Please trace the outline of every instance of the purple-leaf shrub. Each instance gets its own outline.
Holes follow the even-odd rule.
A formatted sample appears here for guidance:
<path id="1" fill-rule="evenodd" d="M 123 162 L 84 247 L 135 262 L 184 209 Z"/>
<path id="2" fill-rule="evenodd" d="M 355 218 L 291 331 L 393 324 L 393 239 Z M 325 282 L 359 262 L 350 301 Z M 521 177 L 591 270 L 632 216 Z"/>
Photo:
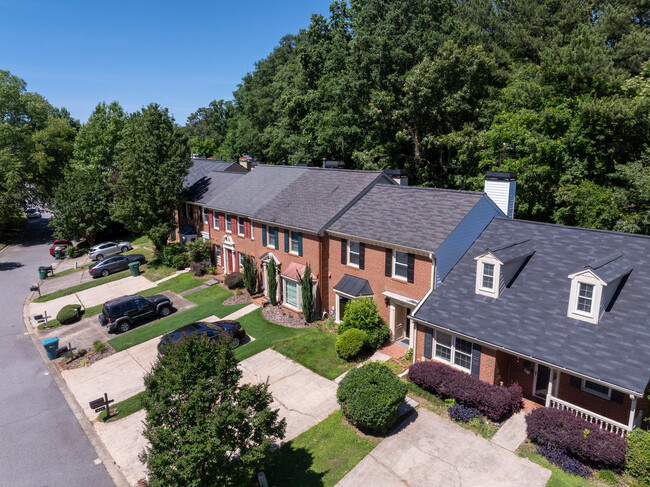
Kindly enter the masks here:
<path id="1" fill-rule="evenodd" d="M 453 398 L 464 406 L 478 409 L 481 413 L 493 421 L 501 421 L 519 411 L 523 406 L 521 387 L 516 384 L 506 387 L 490 385 L 471 375 L 438 362 L 418 362 L 409 368 L 408 379 L 418 386 L 443 398 Z"/>
<path id="2" fill-rule="evenodd" d="M 459 421 L 464 422 L 468 422 L 474 418 L 482 418 L 482 413 L 478 409 L 464 406 L 456 402 L 448 411 L 449 416 L 453 419 Z"/>
<path id="3" fill-rule="evenodd" d="M 566 453 L 580 460 L 591 467 L 600 469 L 604 468 L 619 471 L 625 466 L 626 440 L 619 435 L 603 430 L 597 425 L 577 416 L 572 411 L 549 408 L 538 408 L 526 416 L 528 438 L 539 445 L 553 448 Z"/>
<path id="4" fill-rule="evenodd" d="M 583 477 L 587 477 L 591 475 L 591 470 L 586 466 L 577 460 L 554 448 L 546 446 L 538 446 L 537 452 L 544 457 L 551 463 L 557 466 L 566 472 Z"/>

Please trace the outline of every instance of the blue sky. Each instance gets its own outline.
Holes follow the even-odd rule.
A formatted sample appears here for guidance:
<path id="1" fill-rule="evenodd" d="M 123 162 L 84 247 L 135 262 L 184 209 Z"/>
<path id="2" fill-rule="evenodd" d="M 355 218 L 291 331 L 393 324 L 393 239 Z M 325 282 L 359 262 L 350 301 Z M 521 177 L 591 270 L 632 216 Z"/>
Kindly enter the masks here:
<path id="1" fill-rule="evenodd" d="M 308 27 L 312 13 L 329 14 L 329 0 L 233 1 L 138 1 L 105 0 L 67 1 L 0 0 L 0 69 L 7 70 L 27 81 L 27 90 L 40 93 L 54 106 L 66 108 L 84 123 L 98 102 L 116 100 L 130 113 L 153 101 L 168 108 L 179 124 L 184 124 L 189 114 L 214 99 L 232 99 L 232 93 L 243 76 L 254 69 L 254 63 L 268 55 L 283 36 Z"/>

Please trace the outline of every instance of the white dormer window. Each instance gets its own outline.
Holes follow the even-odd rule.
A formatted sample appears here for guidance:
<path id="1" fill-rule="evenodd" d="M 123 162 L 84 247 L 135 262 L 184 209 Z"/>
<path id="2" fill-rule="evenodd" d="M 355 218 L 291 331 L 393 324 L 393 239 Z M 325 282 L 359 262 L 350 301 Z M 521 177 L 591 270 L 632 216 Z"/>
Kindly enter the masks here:
<path id="1" fill-rule="evenodd" d="M 577 312 L 583 312 L 587 314 L 591 314 L 592 312 L 593 297 L 594 291 L 594 284 L 588 284 L 583 282 L 579 282 L 578 285 Z"/>
<path id="2" fill-rule="evenodd" d="M 590 270 L 585 270 L 578 273 L 568 276 L 571 280 L 569 300 L 567 315 L 568 317 L 595 324 L 597 324 L 600 317 L 601 307 L 601 300 L 606 288 L 608 292 L 610 287 Z"/>
<path id="3" fill-rule="evenodd" d="M 483 270 L 482 277 L 482 288 L 488 290 L 494 290 L 494 277 L 495 265 L 491 263 L 483 262 L 482 266 Z"/>
<path id="4" fill-rule="evenodd" d="M 478 294 L 494 298 L 498 298 L 500 289 L 499 283 L 501 278 L 502 267 L 502 263 L 490 253 L 488 252 L 475 258 L 477 262 L 476 272 L 475 291 Z"/>

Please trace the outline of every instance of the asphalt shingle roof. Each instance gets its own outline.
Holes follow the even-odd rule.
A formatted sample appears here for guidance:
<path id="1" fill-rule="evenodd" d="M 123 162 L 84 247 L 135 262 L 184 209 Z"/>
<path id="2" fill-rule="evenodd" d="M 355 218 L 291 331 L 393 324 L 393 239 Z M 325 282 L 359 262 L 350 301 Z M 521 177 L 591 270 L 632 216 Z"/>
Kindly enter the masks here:
<path id="1" fill-rule="evenodd" d="M 213 159 L 192 159 L 192 164 L 184 181 L 183 187 L 188 188 L 206 175 L 211 172 L 232 172 L 247 173 L 246 169 L 241 166 L 237 163 L 230 161 L 225 161 Z"/>
<path id="2" fill-rule="evenodd" d="M 245 176 L 245 173 L 233 172 L 210 172 L 196 181 L 190 187 L 185 190 L 185 195 L 188 201 L 200 204 L 205 205 L 221 193 L 230 186 L 234 184 L 240 179 Z"/>
<path id="3" fill-rule="evenodd" d="M 370 285 L 367 280 L 356 277 L 346 274 L 345 273 L 341 280 L 334 286 L 334 290 L 354 297 L 365 296 L 373 296 L 374 294 Z"/>
<path id="4" fill-rule="evenodd" d="M 495 218 L 443 282 L 422 304 L 415 316 L 422 320 L 590 377 L 642 393 L 650 377 L 650 274 L 650 237 L 499 218 Z M 615 298 L 596 325 L 567 317 L 570 288 L 569 276 L 581 265 L 587 266 L 619 251 L 632 270 Z M 523 267 L 520 273 L 498 299 L 475 294 L 476 257 L 497 242 L 522 240 L 527 238 L 534 242 L 535 252 Z"/>
<path id="5" fill-rule="evenodd" d="M 331 231 L 385 243 L 400 245 L 432 252 L 436 250 L 484 195 L 485 193 L 428 188 L 401 186 L 377 185 L 369 191 L 329 228 Z"/>

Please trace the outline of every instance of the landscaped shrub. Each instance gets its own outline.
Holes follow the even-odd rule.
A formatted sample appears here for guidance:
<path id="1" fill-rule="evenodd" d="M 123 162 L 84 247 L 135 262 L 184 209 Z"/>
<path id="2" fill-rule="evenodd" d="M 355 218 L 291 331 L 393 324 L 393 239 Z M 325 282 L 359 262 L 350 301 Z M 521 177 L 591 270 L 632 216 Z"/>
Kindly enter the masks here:
<path id="1" fill-rule="evenodd" d="M 163 247 L 160 252 L 160 260 L 165 266 L 172 267 L 174 266 L 174 256 L 180 255 L 187 254 L 188 248 L 180 244 L 173 244 Z"/>
<path id="2" fill-rule="evenodd" d="M 71 305 L 66 305 L 58 312 L 56 317 L 57 321 L 61 324 L 68 324 L 72 323 L 76 321 L 80 318 L 80 313 L 81 305 L 77 304 L 69 304 Z"/>
<path id="3" fill-rule="evenodd" d="M 99 340 L 95 340 L 93 343 L 93 349 L 96 353 L 100 354 L 106 351 L 107 347 L 107 345 L 103 342 Z"/>
<path id="4" fill-rule="evenodd" d="M 627 443 L 626 468 L 628 473 L 636 477 L 639 482 L 643 485 L 650 486 L 650 432 L 636 428 L 627 435 Z"/>
<path id="5" fill-rule="evenodd" d="M 468 422 L 475 418 L 482 418 L 482 413 L 478 409 L 464 406 L 456 402 L 452 407 L 448 409 L 448 413 L 451 418 L 458 421 L 464 422 Z"/>
<path id="6" fill-rule="evenodd" d="M 244 256 L 243 269 L 243 284 L 247 291 L 251 296 L 257 293 L 259 277 L 258 276 L 258 272 L 253 259 L 249 256 Z"/>
<path id="7" fill-rule="evenodd" d="M 298 274 L 301 286 L 302 308 L 304 317 L 307 322 L 311 322 L 314 314 L 314 291 L 313 293 L 314 283 L 311 277 L 311 268 L 309 263 L 307 263 L 302 277 Z"/>
<path id="8" fill-rule="evenodd" d="M 370 362 L 361 367 L 350 370 L 340 383 L 337 392 L 338 401 L 346 418 L 358 427 L 381 433 L 385 433 L 397 420 L 398 410 L 406 395 L 406 385 L 385 365 L 374 362 Z"/>
<path id="9" fill-rule="evenodd" d="M 587 477 L 591 475 L 591 470 L 586 466 L 577 460 L 569 456 L 565 453 L 554 448 L 546 446 L 538 446 L 537 452 L 545 458 L 552 464 L 556 465 L 564 471 L 582 477 Z"/>
<path id="10" fill-rule="evenodd" d="M 539 445 L 554 448 L 576 458 L 586 464 L 594 468 L 605 468 L 619 471 L 625 466 L 626 443 L 625 439 L 619 435 L 602 430 L 598 425 L 589 422 L 575 415 L 570 411 L 551 408 L 538 408 L 526 416 L 528 438 Z"/>
<path id="11" fill-rule="evenodd" d="M 521 386 L 514 384 L 507 387 L 490 385 L 466 373 L 439 362 L 418 362 L 409 368 L 408 379 L 412 382 L 426 390 L 435 394 L 442 398 L 453 398 L 459 403 L 467 407 L 475 408 L 492 421 L 500 421 L 519 411 L 523 406 Z"/>
<path id="12" fill-rule="evenodd" d="M 370 348 L 375 349 L 379 348 L 390 338 L 390 331 L 388 327 L 381 317 L 376 304 L 372 298 L 362 298 L 348 302 L 346 306 L 343 319 L 337 330 L 339 335 L 350 329 L 359 329 L 365 331 L 367 335 L 366 343 Z"/>
<path id="13" fill-rule="evenodd" d="M 335 344 L 335 348 L 339 356 L 345 360 L 349 360 L 356 356 L 362 349 L 367 338 L 367 334 L 363 330 L 353 329 L 349 329 L 339 336 Z"/>
<path id="14" fill-rule="evenodd" d="M 181 270 L 186 268 L 189 264 L 189 257 L 187 253 L 182 253 L 184 254 L 179 254 L 174 256 L 172 260 L 173 266 L 175 268 Z"/>
<path id="15" fill-rule="evenodd" d="M 604 482 L 609 485 L 617 486 L 619 482 L 617 477 L 615 473 L 610 470 L 609 470 L 603 469 L 605 470 L 599 470 L 597 474 L 598 478 Z"/>
<path id="16" fill-rule="evenodd" d="M 240 272 L 234 272 L 227 275 L 224 280 L 225 285 L 230 289 L 238 289 L 244 287 L 243 276 Z"/>
<path id="17" fill-rule="evenodd" d="M 211 242 L 200 239 L 192 242 L 187 245 L 191 262 L 199 262 L 210 261 L 211 257 Z"/>

